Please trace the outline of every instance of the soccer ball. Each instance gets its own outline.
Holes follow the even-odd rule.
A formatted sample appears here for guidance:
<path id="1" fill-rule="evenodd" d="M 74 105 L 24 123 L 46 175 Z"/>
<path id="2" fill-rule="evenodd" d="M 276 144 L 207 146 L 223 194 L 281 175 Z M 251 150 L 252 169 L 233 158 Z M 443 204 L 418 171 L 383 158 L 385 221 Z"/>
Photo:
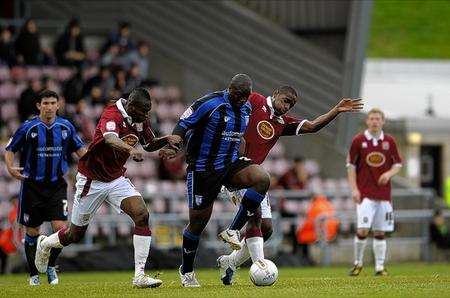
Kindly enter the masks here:
<path id="1" fill-rule="evenodd" d="M 256 262 L 252 264 L 249 272 L 250 278 L 254 285 L 259 286 L 269 286 L 275 283 L 278 277 L 278 270 L 276 266 L 272 261 L 265 259 Z"/>

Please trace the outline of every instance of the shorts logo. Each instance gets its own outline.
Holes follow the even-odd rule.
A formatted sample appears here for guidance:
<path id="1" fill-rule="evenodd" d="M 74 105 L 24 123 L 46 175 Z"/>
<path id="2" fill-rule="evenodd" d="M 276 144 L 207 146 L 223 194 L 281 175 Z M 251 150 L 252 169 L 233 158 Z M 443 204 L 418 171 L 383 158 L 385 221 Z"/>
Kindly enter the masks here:
<path id="1" fill-rule="evenodd" d="M 201 205 L 203 200 L 203 197 L 200 195 L 195 195 L 195 202 L 197 206 Z"/>
<path id="2" fill-rule="evenodd" d="M 271 123 L 270 123 L 267 121 L 260 121 L 257 125 L 257 130 L 259 135 L 264 139 L 268 140 L 272 139 L 275 133 L 275 130 Z"/>
<path id="3" fill-rule="evenodd" d="M 368 217 L 364 217 L 363 219 L 363 223 L 368 223 Z"/>
<path id="4" fill-rule="evenodd" d="M 133 147 L 137 144 L 139 140 L 137 136 L 133 134 L 129 134 L 121 138 L 125 143 Z"/>
<path id="5" fill-rule="evenodd" d="M 25 213 L 24 214 L 24 221 L 26 224 L 29 220 L 29 214 Z"/>
<path id="6" fill-rule="evenodd" d="M 62 130 L 62 134 L 61 132 L 62 136 L 62 139 L 65 140 L 66 139 L 68 135 L 67 130 Z"/>
<path id="7" fill-rule="evenodd" d="M 386 159 L 385 155 L 384 154 L 380 152 L 375 151 L 370 153 L 369 153 L 366 158 L 366 161 L 369 166 L 375 167 L 379 167 L 383 165 L 385 163 Z"/>
<path id="8" fill-rule="evenodd" d="M 116 123 L 114 121 L 110 121 L 106 123 L 106 129 L 109 131 L 115 131 L 116 129 Z"/>
<path id="9" fill-rule="evenodd" d="M 383 142 L 382 143 L 382 149 L 385 150 L 389 150 L 390 146 L 389 142 L 385 141 Z"/>

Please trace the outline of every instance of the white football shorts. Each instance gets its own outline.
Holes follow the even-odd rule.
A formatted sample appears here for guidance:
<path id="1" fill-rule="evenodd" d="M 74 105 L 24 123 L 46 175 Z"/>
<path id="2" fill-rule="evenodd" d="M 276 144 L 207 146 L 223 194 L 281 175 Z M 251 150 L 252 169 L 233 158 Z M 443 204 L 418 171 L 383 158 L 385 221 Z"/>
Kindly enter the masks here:
<path id="1" fill-rule="evenodd" d="M 122 176 L 110 182 L 105 182 L 89 179 L 80 173 L 77 173 L 76 180 L 76 192 L 75 192 L 71 218 L 71 222 L 75 225 L 80 226 L 84 226 L 88 225 L 92 217 L 104 201 L 108 202 L 118 213 L 122 213 L 120 206 L 123 199 L 135 196 L 141 196 L 129 179 Z"/>
<path id="2" fill-rule="evenodd" d="M 357 228 L 370 229 L 374 231 L 392 232 L 394 229 L 394 217 L 393 210 L 391 202 L 387 201 L 368 199 L 370 198 L 364 198 L 360 204 L 357 204 Z"/>

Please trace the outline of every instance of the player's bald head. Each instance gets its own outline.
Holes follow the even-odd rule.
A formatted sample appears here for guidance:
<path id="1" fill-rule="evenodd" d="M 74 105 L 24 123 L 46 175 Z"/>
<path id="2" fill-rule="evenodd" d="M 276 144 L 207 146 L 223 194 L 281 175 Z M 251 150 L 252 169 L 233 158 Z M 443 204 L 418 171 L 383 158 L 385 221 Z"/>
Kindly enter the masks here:
<path id="1" fill-rule="evenodd" d="M 246 91 L 251 92 L 252 90 L 252 81 L 250 77 L 248 75 L 244 74 L 236 74 L 231 80 L 229 86 L 229 88 L 233 88 L 235 90 L 242 91 Z"/>
<path id="2" fill-rule="evenodd" d="M 228 88 L 230 95 L 229 99 L 233 104 L 239 106 L 243 105 L 248 99 L 252 91 L 252 80 L 248 75 L 244 74 L 236 74 L 231 80 Z"/>

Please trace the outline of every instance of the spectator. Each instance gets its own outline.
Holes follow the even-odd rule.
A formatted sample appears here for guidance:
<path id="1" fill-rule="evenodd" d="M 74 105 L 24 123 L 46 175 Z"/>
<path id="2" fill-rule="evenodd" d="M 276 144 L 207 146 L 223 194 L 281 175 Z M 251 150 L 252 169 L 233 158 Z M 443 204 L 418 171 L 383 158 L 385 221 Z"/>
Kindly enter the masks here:
<path id="1" fill-rule="evenodd" d="M 84 96 L 90 95 L 92 87 L 96 86 L 100 87 L 102 95 L 103 94 L 104 95 L 108 94 L 113 90 L 114 86 L 114 80 L 111 74 L 110 68 L 104 65 L 100 67 L 98 74 L 94 76 L 88 80 L 87 81 L 83 88 L 83 92 Z"/>
<path id="2" fill-rule="evenodd" d="M 16 221 L 17 217 L 18 203 L 18 196 L 16 195 L 10 198 L 11 208 L 8 214 L 8 227 L 0 232 L 0 259 L 1 263 L 0 268 L 0 274 L 6 274 L 6 267 L 9 255 L 16 253 L 19 247 L 21 247 L 20 243 L 23 236 L 23 232 L 20 227 L 20 226 Z"/>
<path id="3" fill-rule="evenodd" d="M 83 42 L 83 36 L 82 38 L 79 22 L 77 19 L 72 19 L 68 24 L 64 32 L 58 39 L 55 45 L 54 50 L 58 65 L 69 66 L 74 66 L 81 67 L 85 58 L 85 54 Z"/>
<path id="4" fill-rule="evenodd" d="M 282 175 L 278 181 L 279 186 L 287 190 L 291 190 L 295 189 L 299 190 L 301 189 L 305 189 L 307 182 L 307 174 L 304 167 L 304 161 L 303 157 L 296 157 L 294 160 L 294 164 L 292 168 Z"/>
<path id="5" fill-rule="evenodd" d="M 84 101 L 90 106 L 102 105 L 103 107 L 106 103 L 105 98 L 100 85 L 96 85 L 92 87 L 90 92 L 88 96 L 84 98 Z"/>
<path id="6" fill-rule="evenodd" d="M 450 233 L 448 227 L 445 222 L 445 219 L 440 210 L 436 210 L 434 214 L 432 221 L 430 225 L 430 237 L 431 242 L 435 243 L 438 248 L 445 249 L 450 249 Z"/>
<path id="7" fill-rule="evenodd" d="M 107 66 L 117 66 L 121 65 L 120 57 L 119 55 L 120 49 L 118 45 L 116 44 L 111 44 L 113 45 L 109 46 L 106 52 L 103 56 L 101 60 L 101 64 Z"/>
<path id="8" fill-rule="evenodd" d="M 113 45 L 118 45 L 119 47 L 119 51 L 121 55 L 126 53 L 134 49 L 134 45 L 131 39 L 130 34 L 131 25 L 127 22 L 120 22 L 118 26 L 118 30 L 112 33 L 107 41 L 103 47 L 101 53 L 103 54 Z"/>
<path id="9" fill-rule="evenodd" d="M 127 83 L 126 79 L 127 75 L 126 71 L 122 68 L 121 67 L 117 67 L 114 72 L 115 84 L 115 89 L 120 90 L 120 92 L 125 93 L 126 89 Z"/>
<path id="10" fill-rule="evenodd" d="M 306 214 L 306 219 L 300 224 L 296 234 L 296 242 L 293 248 L 293 253 L 297 252 L 297 248 L 300 248 L 300 252 L 302 257 L 308 265 L 313 265 L 314 263 L 311 259 L 309 253 L 309 246 L 322 239 L 324 241 L 332 241 L 336 238 L 339 228 L 339 222 L 336 217 L 336 212 L 333 205 L 325 195 L 315 195 L 311 201 Z"/>
<path id="11" fill-rule="evenodd" d="M 141 77 L 145 79 L 148 78 L 149 70 L 149 62 L 148 58 L 150 49 L 148 43 L 144 41 L 139 41 L 138 45 L 137 50 L 132 51 L 125 55 L 123 59 L 123 64 L 126 69 L 130 69 L 133 64 L 137 64 L 139 67 L 141 75 Z"/>
<path id="12" fill-rule="evenodd" d="M 63 93 L 67 103 L 70 104 L 77 104 L 79 100 L 83 97 L 83 88 L 84 82 L 82 76 L 81 70 L 78 70 L 65 84 Z"/>
<path id="13" fill-rule="evenodd" d="M 32 65 L 40 65 L 43 59 L 43 55 L 40 43 L 38 31 L 36 23 L 33 19 L 28 19 L 25 23 L 20 32 L 15 42 L 15 49 L 17 57 L 17 61 L 21 64 Z"/>
<path id="14" fill-rule="evenodd" d="M 140 71 L 139 66 L 138 64 L 133 64 L 127 75 L 125 90 L 125 93 L 129 93 L 130 92 L 135 88 L 141 85 L 142 79 Z"/>
<path id="15" fill-rule="evenodd" d="M 38 111 L 36 105 L 36 100 L 38 95 L 42 89 L 42 82 L 38 79 L 32 79 L 29 83 L 27 88 L 21 93 L 18 103 L 18 111 L 21 123 L 30 118 L 30 116 L 34 116 L 38 114 Z"/>
<path id="16" fill-rule="evenodd" d="M 1 29 L 0 36 L 0 64 L 5 64 L 9 66 L 11 66 L 15 64 L 15 58 L 14 43 L 12 37 L 12 33 L 11 28 L 7 27 L 8 28 Z"/>

